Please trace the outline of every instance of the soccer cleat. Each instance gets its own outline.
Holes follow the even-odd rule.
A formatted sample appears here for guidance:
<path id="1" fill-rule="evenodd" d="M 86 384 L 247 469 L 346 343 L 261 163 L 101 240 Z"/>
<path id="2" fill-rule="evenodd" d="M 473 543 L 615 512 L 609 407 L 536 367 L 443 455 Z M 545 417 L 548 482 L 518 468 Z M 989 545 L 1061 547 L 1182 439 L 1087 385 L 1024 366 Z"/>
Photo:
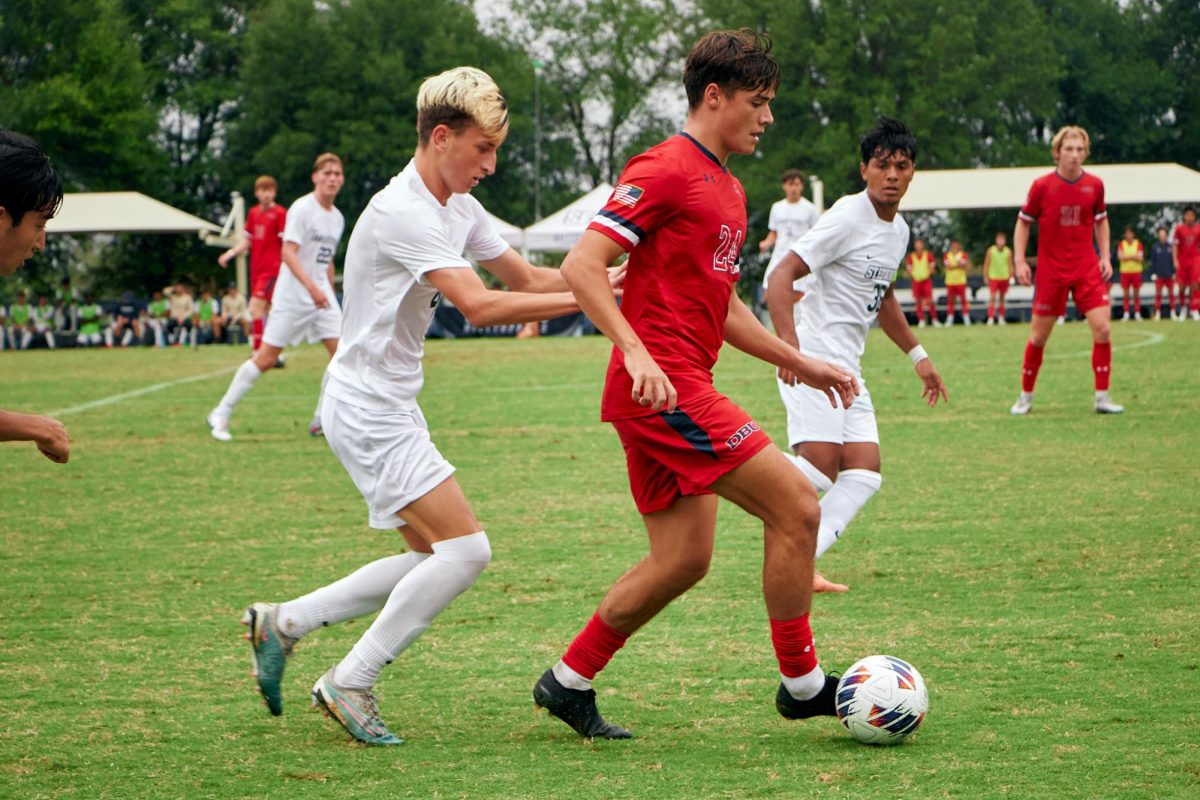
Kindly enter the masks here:
<path id="1" fill-rule="evenodd" d="M 970 314 L 967 313 L 963 315 L 963 325 L 968 326 L 972 325 Z"/>
<path id="2" fill-rule="evenodd" d="M 1066 320 L 1065 316 L 1059 316 L 1056 321 L 1056 325 L 1061 325 L 1065 324 Z"/>
<path id="3" fill-rule="evenodd" d="M 210 429 L 211 434 L 214 439 L 225 442 L 231 441 L 232 437 L 228 429 L 228 418 L 219 416 L 214 410 L 206 416 L 206 421 Z"/>
<path id="4" fill-rule="evenodd" d="M 1153 321 L 1161 321 L 1161 313 L 1157 311 L 1153 314 Z"/>
<path id="5" fill-rule="evenodd" d="M 921 328 L 925 328 L 926 326 L 926 320 L 922 319 L 918 321 L 918 327 Z"/>
<path id="6" fill-rule="evenodd" d="M 820 716 L 836 716 L 836 692 L 840 677 L 829 673 L 825 678 L 825 684 L 815 697 L 805 700 L 799 700 L 793 697 L 781 682 L 776 695 L 776 707 L 780 715 L 788 719 L 802 719 Z"/>
<path id="7" fill-rule="evenodd" d="M 1194 309 L 1191 313 L 1191 320 L 1200 322 L 1200 311 Z"/>
<path id="8" fill-rule="evenodd" d="M 1032 409 L 1032 398 L 1027 398 L 1023 395 L 1021 395 L 1009 410 L 1012 415 L 1027 415 Z"/>
<path id="9" fill-rule="evenodd" d="M 335 668 L 331 669 L 317 681 L 312 690 L 312 705 L 336 721 L 356 740 L 370 745 L 387 746 L 401 745 L 405 741 L 391 732 L 380 718 L 376 698 L 371 691 L 339 687 L 332 681 Z"/>
<path id="10" fill-rule="evenodd" d="M 277 626 L 278 604 L 256 603 L 247 609 L 240 622 L 250 628 L 246 636 L 251 642 L 257 686 L 272 715 L 282 715 L 281 682 L 285 664 L 297 640 L 282 633 Z"/>
<path id="11" fill-rule="evenodd" d="M 323 427 L 319 421 L 314 421 L 309 424 L 308 431 L 310 437 L 316 438 L 323 437 Z"/>
<path id="12" fill-rule="evenodd" d="M 286 362 L 285 358 L 281 353 L 277 358 L 272 368 L 278 369 L 282 369 L 286 367 Z"/>
<path id="13" fill-rule="evenodd" d="M 622 739 L 632 738 L 632 734 L 627 729 L 605 722 L 595 705 L 595 690 L 574 690 L 562 686 L 554 675 L 552 669 L 547 669 L 535 685 L 533 695 L 536 705 L 563 721 L 579 734 L 587 738 Z"/>
<path id="14" fill-rule="evenodd" d="M 1120 414 L 1124 412 L 1124 407 L 1111 401 L 1108 397 L 1096 399 L 1094 407 L 1095 412 L 1099 414 Z"/>

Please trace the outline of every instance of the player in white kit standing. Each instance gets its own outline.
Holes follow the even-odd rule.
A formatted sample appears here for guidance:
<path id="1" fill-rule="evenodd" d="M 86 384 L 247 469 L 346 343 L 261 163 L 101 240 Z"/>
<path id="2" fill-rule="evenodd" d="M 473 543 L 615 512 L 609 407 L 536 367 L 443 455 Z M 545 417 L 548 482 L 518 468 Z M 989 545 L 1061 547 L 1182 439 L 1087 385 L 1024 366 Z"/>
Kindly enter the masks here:
<path id="1" fill-rule="evenodd" d="M 760 252 L 771 248 L 771 256 L 763 278 L 764 299 L 771 274 L 789 251 L 792 244 L 814 226 L 820 213 L 812 202 L 803 197 L 805 175 L 800 169 L 785 169 L 780 181 L 786 196 L 771 206 L 768 222 L 768 235 L 759 244 Z M 799 324 L 799 301 L 803 294 L 806 278 L 793 282 L 792 310 L 795 324 Z"/>
<path id="2" fill-rule="evenodd" d="M 875 320 L 892 341 L 909 356 L 924 385 L 922 395 L 931 407 L 941 398 L 948 400 L 944 383 L 906 321 L 891 284 L 908 248 L 909 227 L 897 209 L 914 174 L 917 140 L 898 120 L 881 117 L 877 126 L 862 137 L 860 172 L 867 189 L 839 199 L 800 240 L 794 243 L 775 271 L 786 279 L 768 285 L 768 304 L 778 336 L 809 355 L 841 366 L 855 374 L 862 391 L 849 408 L 831 406 L 825 393 L 797 383 L 795 376 L 781 370 L 779 384 L 788 419 L 788 440 L 797 464 L 823 496 L 816 554 L 818 558 L 833 544 L 882 483 L 879 438 L 873 403 L 859 366 L 868 330 Z M 786 303 L 791 293 L 788 281 L 810 275 L 797 328 L 792 326 Z"/>
<path id="3" fill-rule="evenodd" d="M 418 93 L 418 147 L 414 158 L 368 205 L 354 227 L 345 261 L 346 312 L 342 345 L 328 368 L 322 419 L 327 440 L 367 502 L 371 528 L 400 531 L 410 551 L 371 562 L 349 576 L 288 603 L 251 605 L 244 618 L 254 650 L 258 686 L 273 714 L 281 714 L 280 681 L 294 641 L 318 628 L 379 611 L 377 617 L 343 660 L 316 682 L 311 698 L 360 742 L 382 746 L 403 743 L 381 720 L 372 688 L 384 667 L 398 657 L 458 595 L 471 586 L 492 558 L 489 541 L 453 474 L 455 470 L 432 443 L 417 397 L 422 387 L 424 338 L 440 294 L 452 302 L 474 326 L 484 326 L 550 319 L 579 310 L 558 269 L 534 268 L 499 237 L 481 205 L 468 192 L 496 170 L 497 151 L 508 131 L 508 106 L 491 78 L 475 68 L 459 67 L 425 80 Z M 515 291 L 488 290 L 466 258 L 472 258 Z"/>
<path id="4" fill-rule="evenodd" d="M 272 368 L 285 347 L 306 338 L 321 340 L 331 358 L 337 350 L 342 318 L 334 288 L 334 257 L 345 226 L 344 218 L 333 202 L 344 183 L 343 166 L 339 156 L 325 152 L 315 160 L 312 175 L 314 191 L 295 201 L 288 211 L 283 237 L 282 257 L 285 268 L 280 270 L 271 302 L 272 307 L 262 339 L 262 346 L 237 371 L 220 403 L 206 416 L 212 436 L 221 441 L 230 441 L 229 422 L 236 405 L 265 372 Z M 319 398 L 309 430 L 312 435 L 321 435 L 320 417 L 321 403 Z"/>

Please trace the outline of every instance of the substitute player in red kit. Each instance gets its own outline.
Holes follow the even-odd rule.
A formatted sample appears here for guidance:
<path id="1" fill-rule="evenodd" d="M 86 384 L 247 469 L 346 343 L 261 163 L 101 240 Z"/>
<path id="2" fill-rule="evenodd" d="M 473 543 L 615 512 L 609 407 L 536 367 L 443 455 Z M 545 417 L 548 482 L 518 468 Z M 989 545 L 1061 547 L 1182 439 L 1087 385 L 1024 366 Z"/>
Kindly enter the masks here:
<path id="1" fill-rule="evenodd" d="M 1190 312 L 1193 320 L 1200 321 L 1200 228 L 1194 207 L 1187 207 L 1184 212 L 1182 223 L 1176 226 L 1173 235 L 1174 255 L 1181 321 Z"/>
<path id="2" fill-rule="evenodd" d="M 793 372 L 804 381 L 849 405 L 858 388 L 850 373 L 804 356 L 769 333 L 735 294 L 739 253 L 746 231 L 746 201 L 742 187 L 724 164 L 731 153 L 751 154 L 772 118 L 770 107 L 780 75 L 767 38 L 746 30 L 712 32 L 695 43 L 683 70 L 689 109 L 684 131 L 628 162 L 610 199 L 563 262 L 562 272 L 586 315 L 614 342 L 601 408 L 602 418 L 614 426 L 625 450 L 631 490 L 649 537 L 649 553 L 614 584 L 558 663 L 544 673 L 533 688 L 534 701 L 586 737 L 629 738 L 630 732 L 601 718 L 590 683 L 632 634 L 705 575 L 711 560 L 719 495 L 764 521 L 763 589 L 782 682 L 775 699 L 779 712 L 790 719 L 833 714 L 836 680 L 819 667 L 809 620 L 819 507 L 813 487 L 750 416 L 714 389 L 712 371 L 722 342 Z M 630 253 L 622 303 L 618 308 L 605 268 L 625 253 Z"/>
<path id="3" fill-rule="evenodd" d="M 251 208 L 247 215 L 243 239 L 219 257 L 218 262 L 223 267 L 240 254 L 250 250 L 251 299 L 248 305 L 252 322 L 251 344 L 254 351 L 259 349 L 276 282 L 280 271 L 282 259 L 282 238 L 286 225 L 286 211 L 283 206 L 276 203 L 277 184 L 273 177 L 264 175 L 256 179 L 254 189 L 259 205 Z"/>
<path id="4" fill-rule="evenodd" d="M 1021 394 L 1009 411 L 1014 415 L 1027 415 L 1032 409 L 1033 394 L 1046 343 L 1058 317 L 1065 313 L 1068 295 L 1072 295 L 1078 311 L 1086 318 L 1093 335 L 1092 362 L 1095 388 L 1094 411 L 1105 414 L 1122 414 L 1123 407 L 1111 401 L 1108 392 L 1111 368 L 1111 314 L 1108 284 L 1113 272 L 1110 257 L 1110 232 L 1102 180 L 1082 169 L 1091 144 L 1087 132 L 1079 126 L 1064 126 L 1052 138 L 1051 150 L 1056 170 L 1035 180 L 1019 214 L 1014 233 L 1015 276 L 1022 285 L 1035 287 L 1030 336 L 1024 354 Z M 1025 255 L 1032 223 L 1038 223 L 1038 260 L 1035 281 Z M 1093 248 L 1093 236 L 1100 255 Z"/>

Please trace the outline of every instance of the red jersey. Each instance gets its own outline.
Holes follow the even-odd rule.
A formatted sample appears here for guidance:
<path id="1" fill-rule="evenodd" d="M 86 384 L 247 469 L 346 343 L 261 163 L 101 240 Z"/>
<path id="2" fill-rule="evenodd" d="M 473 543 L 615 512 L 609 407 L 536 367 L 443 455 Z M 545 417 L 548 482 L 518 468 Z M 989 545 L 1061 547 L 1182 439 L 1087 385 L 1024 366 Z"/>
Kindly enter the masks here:
<path id="1" fill-rule="evenodd" d="M 1179 224 L 1174 228 L 1173 241 L 1176 250 L 1179 265 L 1183 267 L 1195 266 L 1200 260 L 1200 221 L 1189 225 Z"/>
<path id="2" fill-rule="evenodd" d="M 1037 266 L 1040 272 L 1065 277 L 1075 276 L 1098 265 L 1098 259 L 1093 245 L 1094 225 L 1107 217 L 1103 182 L 1097 177 L 1084 171 L 1075 181 L 1068 181 L 1055 171 L 1033 181 L 1025 204 L 1019 212 L 1019 218 L 1029 223 L 1037 222 L 1038 228 Z"/>
<path id="3" fill-rule="evenodd" d="M 282 205 L 276 203 L 268 209 L 257 206 L 252 207 L 247 215 L 245 234 L 251 241 L 250 264 L 252 272 L 257 276 L 264 276 L 278 273 L 281 262 L 282 236 L 286 222 L 286 211 Z"/>
<path id="4" fill-rule="evenodd" d="M 699 391 L 712 390 L 712 370 L 724 339 L 724 329 L 733 287 L 739 276 L 738 259 L 746 228 L 746 199 L 740 182 L 700 143 L 684 132 L 633 158 L 626 166 L 609 201 L 588 226 L 609 237 L 630 253 L 621 305 L 622 313 L 675 387 L 681 400 Z M 613 347 L 601 408 L 604 421 L 656 414 L 632 399 L 632 384 L 619 349 Z"/>

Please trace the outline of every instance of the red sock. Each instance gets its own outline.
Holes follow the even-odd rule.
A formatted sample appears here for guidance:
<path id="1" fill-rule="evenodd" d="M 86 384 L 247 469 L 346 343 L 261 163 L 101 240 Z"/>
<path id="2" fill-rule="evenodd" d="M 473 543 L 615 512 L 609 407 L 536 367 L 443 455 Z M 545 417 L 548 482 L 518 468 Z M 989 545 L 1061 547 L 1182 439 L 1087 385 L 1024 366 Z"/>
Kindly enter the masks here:
<path id="1" fill-rule="evenodd" d="M 918 321 L 924 321 L 924 312 L 923 305 L 919 302 L 917 302 L 915 310 Z"/>
<path id="2" fill-rule="evenodd" d="M 1095 391 L 1108 391 L 1111 368 L 1111 342 L 1102 343 L 1093 342 L 1092 363 L 1095 379 Z"/>
<path id="3" fill-rule="evenodd" d="M 1043 360 L 1044 352 L 1044 347 L 1037 347 L 1028 341 L 1025 351 L 1022 374 L 1022 391 L 1027 392 L 1033 392 L 1039 370 Z"/>
<path id="4" fill-rule="evenodd" d="M 818 666 L 818 662 L 809 621 L 809 613 L 787 621 L 770 620 L 771 635 L 781 674 L 787 677 L 799 677 L 807 674 Z"/>
<path id="5" fill-rule="evenodd" d="M 628 635 L 617 631 L 602 620 L 597 612 L 575 638 L 561 659 L 565 665 L 588 680 L 592 680 L 607 664 L 612 657 L 626 642 Z"/>
<path id="6" fill-rule="evenodd" d="M 264 328 L 264 320 L 261 318 L 256 318 L 252 320 L 252 331 L 251 342 L 253 350 L 257 350 L 261 347 L 262 335 Z"/>

